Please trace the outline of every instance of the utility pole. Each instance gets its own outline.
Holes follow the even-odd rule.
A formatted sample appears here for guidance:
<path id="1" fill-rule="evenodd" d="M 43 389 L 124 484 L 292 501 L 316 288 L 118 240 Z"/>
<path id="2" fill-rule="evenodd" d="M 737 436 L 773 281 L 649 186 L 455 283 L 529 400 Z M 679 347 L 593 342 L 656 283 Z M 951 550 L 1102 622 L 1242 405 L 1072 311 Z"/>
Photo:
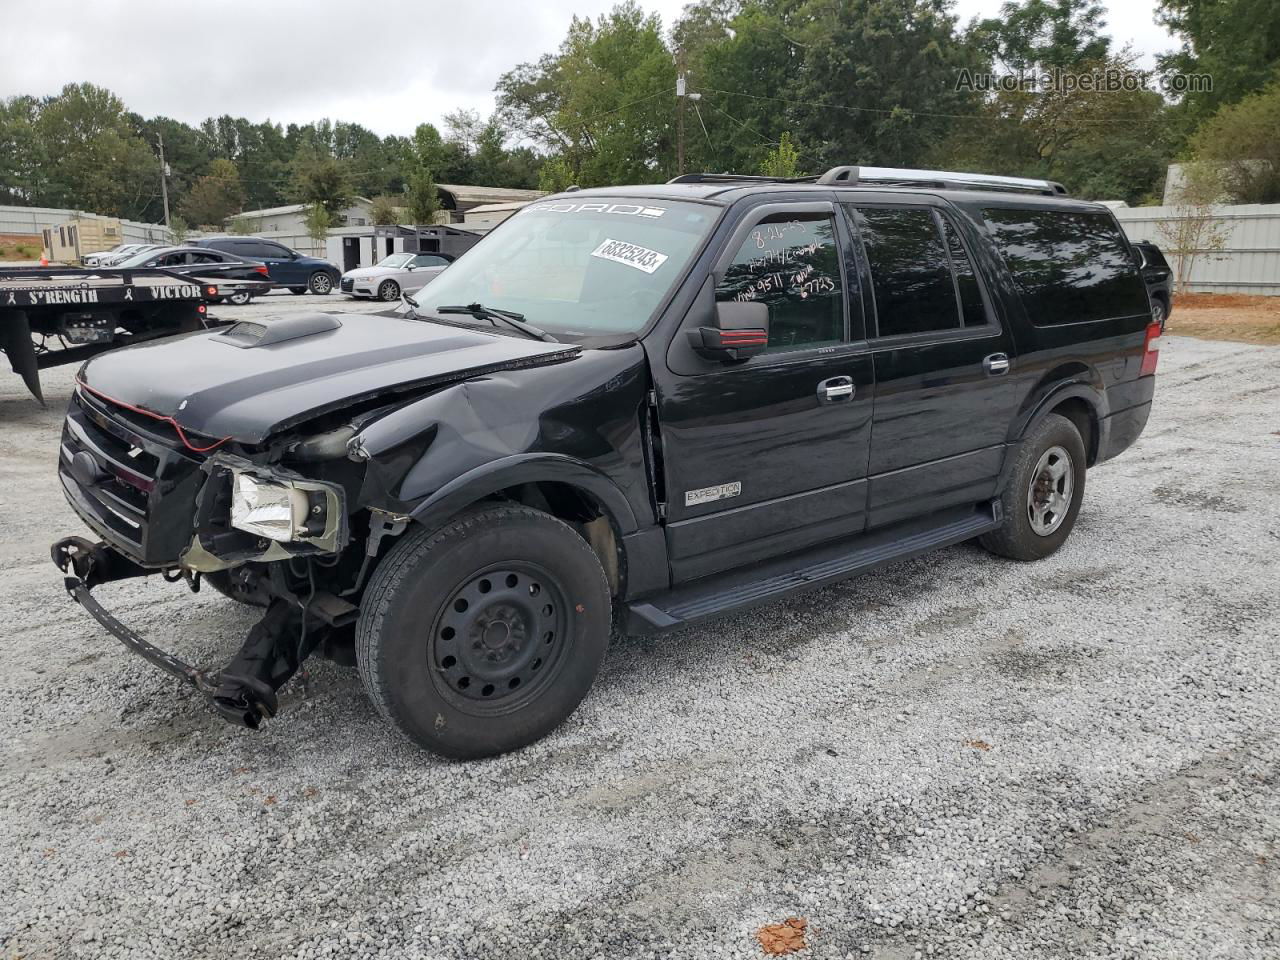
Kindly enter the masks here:
<path id="1" fill-rule="evenodd" d="M 677 101 L 677 175 L 683 175 L 685 166 L 685 111 L 684 106 L 686 91 L 686 79 L 684 73 L 680 72 L 678 76 L 676 89 Z"/>
<path id="2" fill-rule="evenodd" d="M 167 179 L 169 175 L 169 168 L 165 160 L 164 149 L 162 134 L 158 133 L 157 138 L 159 153 L 164 220 L 167 229 L 170 225 L 170 216 L 169 201 L 167 187 Z"/>

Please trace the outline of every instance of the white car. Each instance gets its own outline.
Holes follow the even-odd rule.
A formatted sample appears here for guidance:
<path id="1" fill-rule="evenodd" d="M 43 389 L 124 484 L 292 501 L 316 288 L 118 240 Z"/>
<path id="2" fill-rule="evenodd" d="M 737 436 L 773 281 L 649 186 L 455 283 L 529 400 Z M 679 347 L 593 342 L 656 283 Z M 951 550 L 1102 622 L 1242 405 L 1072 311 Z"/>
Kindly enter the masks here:
<path id="1" fill-rule="evenodd" d="M 365 297 L 388 301 L 398 300 L 402 293 L 413 294 L 442 272 L 454 259 L 452 255 L 435 253 L 421 253 L 417 254 L 405 252 L 389 255 L 373 267 L 359 268 L 345 273 L 340 279 L 339 288 L 342 293 L 350 297 Z"/>

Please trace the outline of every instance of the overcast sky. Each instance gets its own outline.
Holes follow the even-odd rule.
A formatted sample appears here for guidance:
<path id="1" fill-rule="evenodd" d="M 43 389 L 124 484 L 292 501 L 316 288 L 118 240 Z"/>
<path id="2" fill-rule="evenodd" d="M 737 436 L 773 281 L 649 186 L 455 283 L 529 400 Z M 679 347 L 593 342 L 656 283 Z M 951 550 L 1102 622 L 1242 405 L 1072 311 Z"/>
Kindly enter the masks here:
<path id="1" fill-rule="evenodd" d="M 143 116 L 165 115 L 191 123 L 219 114 L 302 123 L 326 117 L 360 123 L 381 134 L 408 134 L 422 121 L 436 122 L 459 106 L 490 113 L 495 80 L 514 65 L 557 48 L 573 14 L 596 16 L 610 9 L 614 0 L 464 0 L 460 2 L 319 0 L 256 2 L 229 0 L 194 7 L 194 16 L 182 17 L 183 3 L 136 0 L 40 0 L 5 4 L 0 17 L 0 96 L 55 93 L 67 82 L 88 81 L 110 89 Z M 1153 0 L 1107 0 L 1109 31 L 1119 46 L 1130 43 L 1150 67 L 1152 55 L 1175 45 L 1155 20 Z M 963 21 L 996 13 L 1001 0 L 960 0 L 955 6 Z M 640 0 L 669 26 L 687 0 Z"/>

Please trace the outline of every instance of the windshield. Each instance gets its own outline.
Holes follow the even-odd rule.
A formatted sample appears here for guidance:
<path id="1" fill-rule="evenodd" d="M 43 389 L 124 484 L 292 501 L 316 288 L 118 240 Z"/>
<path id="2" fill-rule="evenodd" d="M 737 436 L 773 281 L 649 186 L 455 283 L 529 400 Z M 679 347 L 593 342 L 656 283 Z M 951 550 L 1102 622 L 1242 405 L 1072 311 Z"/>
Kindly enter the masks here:
<path id="1" fill-rule="evenodd" d="M 376 266 L 390 268 L 400 268 L 406 266 L 412 261 L 414 255 L 406 253 L 391 254 L 379 262 Z"/>
<path id="2" fill-rule="evenodd" d="M 720 212 L 717 207 L 680 201 L 612 199 L 606 200 L 560 200 L 539 202 L 527 206 L 461 257 L 417 296 L 422 311 L 429 312 L 440 306 L 479 303 L 488 308 L 513 312 L 559 338 L 611 337 L 639 332 L 701 244 Z"/>

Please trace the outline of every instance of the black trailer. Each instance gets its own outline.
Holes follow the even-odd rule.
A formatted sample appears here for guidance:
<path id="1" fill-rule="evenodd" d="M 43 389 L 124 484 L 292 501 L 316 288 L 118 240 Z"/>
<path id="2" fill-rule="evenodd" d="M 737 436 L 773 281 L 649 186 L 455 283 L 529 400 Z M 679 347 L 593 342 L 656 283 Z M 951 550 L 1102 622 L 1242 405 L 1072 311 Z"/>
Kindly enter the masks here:
<path id="1" fill-rule="evenodd" d="M 159 268 L 119 270 L 52 267 L 0 269 L 0 347 L 14 373 L 21 377 L 35 397 L 43 403 L 38 371 L 47 367 L 80 362 L 92 355 L 123 345 L 212 326 L 206 301 L 219 295 L 217 286 Z"/>

